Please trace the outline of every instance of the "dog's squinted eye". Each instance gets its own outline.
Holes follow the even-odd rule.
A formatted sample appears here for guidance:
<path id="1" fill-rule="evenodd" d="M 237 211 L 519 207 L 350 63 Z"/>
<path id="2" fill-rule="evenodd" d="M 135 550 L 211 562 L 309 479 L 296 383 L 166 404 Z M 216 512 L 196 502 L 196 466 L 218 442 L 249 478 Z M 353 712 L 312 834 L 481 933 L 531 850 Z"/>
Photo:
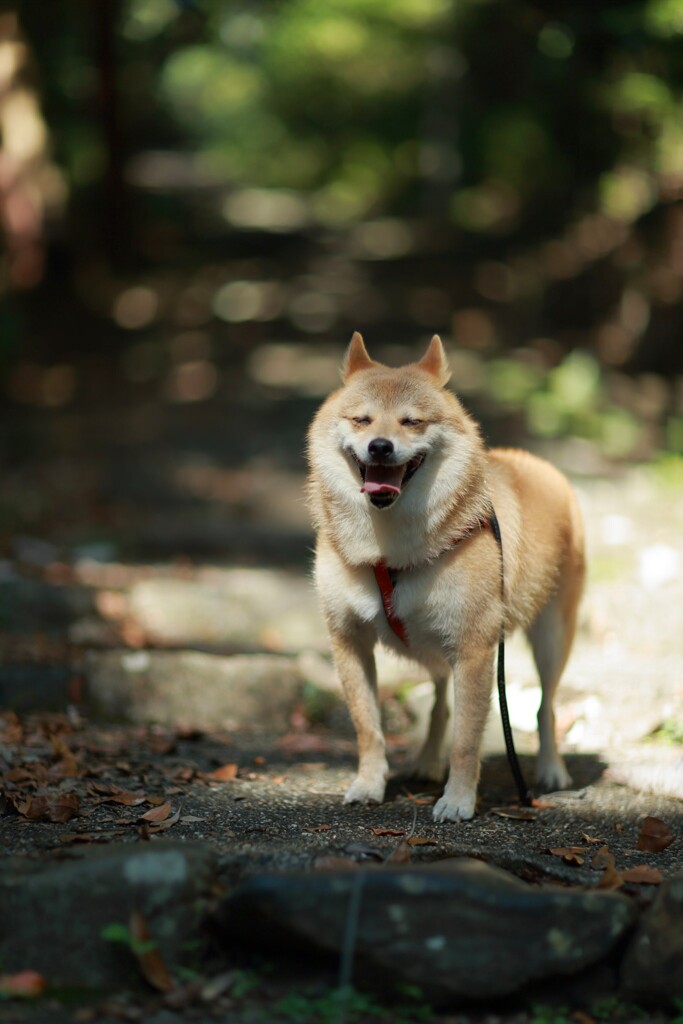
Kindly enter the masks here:
<path id="1" fill-rule="evenodd" d="M 422 425 L 424 421 L 420 419 L 416 418 L 407 417 L 403 417 L 400 421 L 400 425 L 409 427 Z"/>
<path id="2" fill-rule="evenodd" d="M 372 421 L 369 416 L 355 416 L 351 418 L 353 423 L 357 425 L 369 425 Z"/>

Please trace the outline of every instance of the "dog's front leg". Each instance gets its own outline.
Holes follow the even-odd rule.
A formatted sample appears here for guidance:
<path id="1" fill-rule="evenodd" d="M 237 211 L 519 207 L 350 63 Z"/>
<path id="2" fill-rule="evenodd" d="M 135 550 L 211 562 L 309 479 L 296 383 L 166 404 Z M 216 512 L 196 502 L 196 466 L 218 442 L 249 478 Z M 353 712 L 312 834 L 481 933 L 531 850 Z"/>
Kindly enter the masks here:
<path id="1" fill-rule="evenodd" d="M 377 684 L 374 654 L 374 636 L 367 627 L 355 629 L 352 634 L 332 634 L 331 642 L 334 659 L 357 736 L 359 763 L 357 776 L 345 795 L 345 802 L 381 803 L 384 798 L 388 769 L 377 694 Z"/>
<path id="2" fill-rule="evenodd" d="M 453 667 L 454 695 L 454 734 L 450 760 L 449 776 L 442 796 L 435 805 L 433 814 L 435 821 L 451 821 L 468 820 L 474 816 L 480 761 L 480 748 L 489 707 L 492 687 L 494 649 L 483 648 L 457 658 Z"/>

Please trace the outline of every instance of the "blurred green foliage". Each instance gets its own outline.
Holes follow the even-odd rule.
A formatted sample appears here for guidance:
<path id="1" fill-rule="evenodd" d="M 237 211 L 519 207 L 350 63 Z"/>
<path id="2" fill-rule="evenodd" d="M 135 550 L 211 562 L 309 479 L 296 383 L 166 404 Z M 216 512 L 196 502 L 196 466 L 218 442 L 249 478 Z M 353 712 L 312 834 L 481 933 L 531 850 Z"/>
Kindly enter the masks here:
<path id="1" fill-rule="evenodd" d="M 655 205 L 663 190 L 683 182 L 683 0 L 646 0 L 640 3 L 572 2 L 511 4 L 503 0 L 269 0 L 251 3 L 191 0 L 111 0 L 117 8 L 117 57 L 130 145 L 181 143 L 197 152 L 212 171 L 235 183 L 309 190 L 322 222 L 342 223 L 371 214 L 413 211 L 434 183 L 446 178 L 449 195 L 442 214 L 474 233 L 553 232 L 585 210 L 601 210 L 628 222 Z M 97 87 L 97 62 L 90 37 L 95 6 L 84 1 L 42 4 L 21 0 L 15 4 L 40 60 L 50 119 L 56 126 L 57 147 L 76 187 L 101 174 L 103 155 L 95 124 L 76 115 Z"/>
<path id="2" fill-rule="evenodd" d="M 246 225 L 231 213 L 250 189 L 264 219 L 271 215 L 259 190 L 273 190 L 283 221 L 348 233 L 338 248 L 362 262 L 367 281 L 369 261 L 419 256 L 417 220 L 438 236 L 451 266 L 419 291 L 407 270 L 401 283 L 406 306 L 397 301 L 384 319 L 450 332 L 467 357 L 485 362 L 485 394 L 543 439 L 577 435 L 616 457 L 683 444 L 683 410 L 672 379 L 682 366 L 679 325 L 683 306 L 683 219 L 675 214 L 683 199 L 683 0 L 557 0 L 551 5 L 534 0 L 122 0 L 16 0 L 13 4 L 39 70 L 39 85 L 54 152 L 69 184 L 72 234 L 97 222 L 114 162 L 130 188 L 136 158 L 161 154 L 188 159 L 165 164 L 166 181 L 137 187 L 160 224 L 181 190 L 208 185 L 223 191 L 211 210 L 220 234 Z M 280 305 L 291 312 L 291 298 L 328 311 L 321 322 L 338 332 L 341 301 L 333 288 L 310 280 L 302 286 L 285 281 Z M 212 308 L 228 325 L 268 319 L 269 313 L 236 311 L 237 295 L 263 287 L 250 272 Z M 625 372 L 659 374 L 666 388 L 646 386 L 644 399 L 617 377 Z M 142 233 L 138 223 L 126 238 L 131 252 Z M 363 220 L 373 228 L 358 245 Z M 382 307 L 371 294 L 365 309 Z"/>

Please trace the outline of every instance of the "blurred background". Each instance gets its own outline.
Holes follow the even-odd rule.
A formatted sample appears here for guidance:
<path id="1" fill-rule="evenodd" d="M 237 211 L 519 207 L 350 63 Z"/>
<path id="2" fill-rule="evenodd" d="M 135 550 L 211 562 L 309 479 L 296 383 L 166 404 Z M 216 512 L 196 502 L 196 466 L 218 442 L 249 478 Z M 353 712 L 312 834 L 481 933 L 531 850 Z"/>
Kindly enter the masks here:
<path id="1" fill-rule="evenodd" d="M 614 546 L 656 539 L 655 527 L 679 522 L 683 431 L 683 0 L 509 3 L 497 0 L 52 0 L 15 0 L 0 13 L 0 459 L 0 552 L 5 575 L 33 573 L 54 583 L 127 585 L 123 563 L 169 559 L 178 573 L 194 560 L 250 565 L 307 566 L 312 541 L 303 497 L 305 429 L 319 401 L 337 383 L 339 362 L 352 330 L 361 329 L 374 356 L 396 363 L 417 357 L 433 332 L 442 333 L 453 363 L 452 385 L 479 419 L 489 443 L 524 444 L 545 453 L 580 480 L 611 484 L 604 572 L 613 579 Z M 624 481 L 633 466 L 647 467 L 646 512 L 637 523 L 623 517 Z M 678 573 L 680 555 L 665 546 L 657 579 Z M 122 618 L 121 605 L 110 595 L 105 614 Z"/>

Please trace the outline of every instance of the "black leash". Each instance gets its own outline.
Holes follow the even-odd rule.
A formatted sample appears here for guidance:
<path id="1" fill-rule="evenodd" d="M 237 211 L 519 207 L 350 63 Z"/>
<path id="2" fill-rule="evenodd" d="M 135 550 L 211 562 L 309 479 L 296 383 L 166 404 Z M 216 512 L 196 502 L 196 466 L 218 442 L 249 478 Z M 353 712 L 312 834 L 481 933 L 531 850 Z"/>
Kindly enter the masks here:
<path id="1" fill-rule="evenodd" d="M 502 623 L 498 648 L 497 671 L 497 682 L 500 710 L 508 762 L 517 787 L 521 806 L 532 806 L 532 795 L 525 781 L 516 752 L 509 716 L 506 693 L 505 668 L 505 636 L 504 625 Z M 492 507 L 489 520 L 490 526 L 499 548 L 501 567 L 501 591 L 503 599 L 503 609 L 505 604 L 504 583 L 504 567 L 502 537 L 498 520 Z"/>

